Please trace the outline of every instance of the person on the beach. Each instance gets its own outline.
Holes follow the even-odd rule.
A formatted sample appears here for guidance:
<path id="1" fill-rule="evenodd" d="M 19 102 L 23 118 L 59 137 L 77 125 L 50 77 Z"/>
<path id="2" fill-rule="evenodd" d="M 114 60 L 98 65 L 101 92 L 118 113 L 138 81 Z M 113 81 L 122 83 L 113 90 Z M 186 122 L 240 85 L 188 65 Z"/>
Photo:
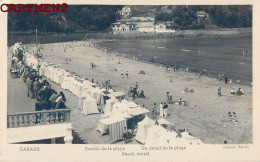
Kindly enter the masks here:
<path id="1" fill-rule="evenodd" d="M 155 119 L 157 115 L 157 113 L 156 104 L 155 102 L 153 107 L 152 114 Z"/>
<path id="2" fill-rule="evenodd" d="M 221 87 L 219 87 L 218 92 L 218 96 L 219 96 L 223 95 L 221 93 Z"/>
<path id="3" fill-rule="evenodd" d="M 121 70 L 121 77 L 123 77 L 124 73 L 123 74 L 123 70 Z"/>
<path id="4" fill-rule="evenodd" d="M 138 87 L 138 83 L 137 81 L 135 86 L 136 86 L 137 89 Z"/>
<path id="5" fill-rule="evenodd" d="M 234 112 L 233 112 L 233 117 L 237 118 L 236 117 L 236 113 Z"/>
<path id="6" fill-rule="evenodd" d="M 123 134 L 123 139 L 125 142 L 126 143 L 127 142 L 128 132 L 128 131 L 126 127 L 124 127 Z"/>
<path id="7" fill-rule="evenodd" d="M 231 91 L 232 96 L 233 95 L 235 95 L 235 90 L 233 88 Z"/>
<path id="8" fill-rule="evenodd" d="M 179 101 L 178 105 L 180 105 L 180 107 L 183 103 L 182 98 L 180 98 Z"/>
<path id="9" fill-rule="evenodd" d="M 225 75 L 225 84 L 228 84 L 228 79 Z"/>
<path id="10" fill-rule="evenodd" d="M 170 71 L 170 68 L 167 64 L 167 71 Z"/>
<path id="11" fill-rule="evenodd" d="M 221 81 L 221 74 L 219 74 L 217 78 L 217 80 Z"/>
<path id="12" fill-rule="evenodd" d="M 133 96 L 133 88 L 131 86 L 128 92 L 129 97 L 132 96 Z"/>
<path id="13" fill-rule="evenodd" d="M 135 86 L 133 89 L 133 99 L 137 97 L 138 96 L 137 89 Z"/>
<path id="14" fill-rule="evenodd" d="M 145 98 L 144 91 L 142 89 L 139 95 L 139 98 Z"/>
<path id="15" fill-rule="evenodd" d="M 128 71 L 126 71 L 126 76 L 128 79 Z"/>
<path id="16" fill-rule="evenodd" d="M 230 111 L 227 113 L 228 118 L 229 117 L 232 117 L 232 115 Z"/>
<path id="17" fill-rule="evenodd" d="M 238 89 L 236 94 L 239 96 L 243 95 L 243 91 L 242 88 L 240 88 Z"/>
<path id="18" fill-rule="evenodd" d="M 160 116 L 164 117 L 163 116 L 163 103 L 162 101 L 159 107 L 160 107 Z"/>
<path id="19" fill-rule="evenodd" d="M 164 102 L 163 109 L 163 116 L 166 117 L 167 117 L 168 113 L 167 115 L 168 106 L 166 102 Z"/>

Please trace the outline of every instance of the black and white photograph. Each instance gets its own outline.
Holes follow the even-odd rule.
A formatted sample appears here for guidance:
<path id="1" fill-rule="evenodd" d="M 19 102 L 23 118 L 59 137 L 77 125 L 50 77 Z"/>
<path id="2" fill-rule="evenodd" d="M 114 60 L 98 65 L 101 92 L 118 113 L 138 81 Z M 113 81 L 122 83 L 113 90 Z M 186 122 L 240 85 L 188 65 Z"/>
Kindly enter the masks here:
<path id="1" fill-rule="evenodd" d="M 253 144 L 252 95 L 253 80 L 252 75 L 252 5 L 68 5 L 68 12 L 32 13 L 8 12 L 7 95 L 7 139 L 9 144 L 111 144 L 134 145 L 170 145 L 174 146 L 181 144 L 196 147 L 207 144 Z"/>

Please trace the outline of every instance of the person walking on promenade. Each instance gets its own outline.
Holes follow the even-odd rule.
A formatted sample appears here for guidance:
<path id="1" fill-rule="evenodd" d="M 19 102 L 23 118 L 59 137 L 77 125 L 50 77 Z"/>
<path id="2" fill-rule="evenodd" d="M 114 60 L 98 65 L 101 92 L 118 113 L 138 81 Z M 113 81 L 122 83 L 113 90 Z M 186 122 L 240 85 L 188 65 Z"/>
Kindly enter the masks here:
<path id="1" fill-rule="evenodd" d="M 31 89 L 32 81 L 30 78 L 31 77 L 27 77 L 26 82 L 28 93 L 27 91 L 27 96 L 30 97 L 30 93 Z"/>
<path id="2" fill-rule="evenodd" d="M 39 89 L 40 89 L 40 84 L 38 80 L 38 79 L 37 77 L 33 83 L 33 95 L 36 99 L 37 98 L 37 94 Z"/>

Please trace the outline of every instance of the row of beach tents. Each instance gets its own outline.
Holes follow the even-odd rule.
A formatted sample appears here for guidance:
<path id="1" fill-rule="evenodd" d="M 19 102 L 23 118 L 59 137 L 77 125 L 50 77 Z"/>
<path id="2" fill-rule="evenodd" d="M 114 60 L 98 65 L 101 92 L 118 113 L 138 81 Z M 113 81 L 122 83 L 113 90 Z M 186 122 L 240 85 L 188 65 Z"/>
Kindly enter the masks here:
<path id="1" fill-rule="evenodd" d="M 163 118 L 158 119 L 157 121 L 153 120 L 147 116 L 143 119 L 143 120 L 138 123 L 137 131 L 136 135 L 135 140 L 142 144 L 151 145 L 157 145 L 172 144 L 177 145 L 175 144 L 190 145 L 199 145 L 203 144 L 201 140 L 198 138 L 192 136 L 186 131 L 178 135 L 176 132 L 165 129 L 162 125 L 165 125 L 172 124 Z"/>

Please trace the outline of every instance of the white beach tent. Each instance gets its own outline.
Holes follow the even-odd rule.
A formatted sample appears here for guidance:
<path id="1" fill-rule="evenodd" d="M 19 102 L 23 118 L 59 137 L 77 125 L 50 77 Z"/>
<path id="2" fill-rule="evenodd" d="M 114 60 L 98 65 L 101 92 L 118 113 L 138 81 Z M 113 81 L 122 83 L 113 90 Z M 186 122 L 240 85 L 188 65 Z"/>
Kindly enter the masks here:
<path id="1" fill-rule="evenodd" d="M 107 99 L 104 110 L 105 115 L 106 114 L 111 114 L 112 112 L 112 108 L 114 104 L 118 102 L 118 101 L 115 97 L 111 97 L 108 101 Z"/>
<path id="2" fill-rule="evenodd" d="M 147 135 L 147 129 L 151 127 L 155 124 L 155 121 L 151 119 L 146 115 L 144 119 L 140 122 L 138 123 L 137 132 L 135 139 L 137 141 L 143 144 L 145 143 Z"/>
<path id="3" fill-rule="evenodd" d="M 120 116 L 127 119 L 133 117 L 129 115 L 128 111 L 128 107 L 126 103 L 128 102 L 125 100 L 120 101 L 122 102 L 118 102 L 113 105 L 112 109 L 111 116 Z"/>
<path id="4" fill-rule="evenodd" d="M 79 101 L 80 103 L 80 100 L 83 100 L 82 107 L 82 113 L 84 113 L 86 115 L 92 114 L 99 113 L 96 102 L 96 100 L 90 96 L 89 96 L 85 98 L 80 98 Z M 80 104 L 79 102 L 79 106 L 81 106 Z"/>
<path id="5" fill-rule="evenodd" d="M 161 144 L 161 140 L 162 142 L 163 138 L 165 135 L 162 135 L 168 132 L 160 125 L 156 125 L 158 124 L 154 125 L 151 127 L 147 129 L 147 135 L 146 139 L 145 144 L 150 144 L 154 145 L 154 144 L 158 145 L 156 144 Z"/>

